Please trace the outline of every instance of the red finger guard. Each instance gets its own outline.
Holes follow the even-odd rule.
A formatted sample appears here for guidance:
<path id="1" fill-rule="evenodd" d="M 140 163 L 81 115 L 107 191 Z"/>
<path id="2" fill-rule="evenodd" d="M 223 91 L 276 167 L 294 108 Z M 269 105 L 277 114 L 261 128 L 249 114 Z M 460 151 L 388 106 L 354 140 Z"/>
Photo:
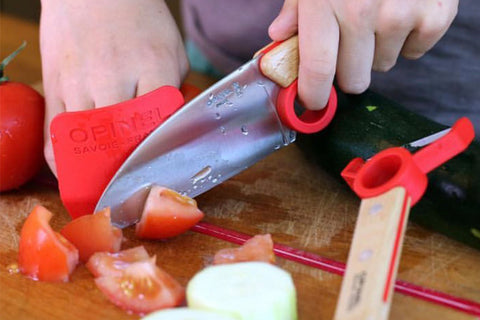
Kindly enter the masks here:
<path id="1" fill-rule="evenodd" d="M 298 80 L 295 80 L 290 86 L 281 89 L 277 98 L 276 107 L 279 116 L 282 122 L 291 129 L 302 133 L 309 134 L 318 132 L 327 127 L 332 120 L 335 114 L 337 106 L 337 96 L 335 88 L 332 86 L 327 104 L 323 109 L 315 111 L 309 110 L 305 110 L 300 116 L 296 115 L 294 102 L 297 95 L 298 87 Z"/>
<path id="2" fill-rule="evenodd" d="M 287 87 L 280 89 L 276 102 L 276 110 L 283 124 L 291 129 L 302 133 L 309 134 L 319 132 L 329 125 L 335 115 L 337 107 L 337 95 L 334 86 L 331 87 L 330 95 L 327 104 L 323 109 L 314 111 L 312 110 L 305 110 L 299 117 L 295 111 L 295 107 L 294 103 L 298 92 L 298 78 Z M 273 43 L 265 48 L 260 53 L 264 55 L 260 58 L 259 65 L 261 64 L 261 60 L 266 53 L 267 53 L 282 43 L 282 41 Z M 261 67 L 260 70 L 262 72 Z"/>
<path id="3" fill-rule="evenodd" d="M 142 96 L 114 105 L 97 109 L 77 112 L 65 112 L 58 115 L 53 119 L 50 129 L 55 158 L 61 199 L 72 218 L 93 213 L 95 206 L 104 190 L 115 173 L 128 156 L 145 137 L 179 108 L 183 105 L 184 101 L 182 94 L 176 87 L 164 86 Z"/>
<path id="4" fill-rule="evenodd" d="M 412 207 L 423 195 L 427 186 L 427 173 L 441 165 L 458 154 L 465 150 L 474 138 L 474 131 L 473 126 L 469 119 L 461 117 L 447 134 L 434 142 L 418 151 L 413 155 L 405 149 L 400 147 L 387 149 L 379 153 L 366 162 L 360 158 L 353 159 L 341 173 L 342 176 L 357 195 L 362 198 L 370 198 L 384 193 L 394 187 L 400 186 L 404 187 L 411 198 Z"/>

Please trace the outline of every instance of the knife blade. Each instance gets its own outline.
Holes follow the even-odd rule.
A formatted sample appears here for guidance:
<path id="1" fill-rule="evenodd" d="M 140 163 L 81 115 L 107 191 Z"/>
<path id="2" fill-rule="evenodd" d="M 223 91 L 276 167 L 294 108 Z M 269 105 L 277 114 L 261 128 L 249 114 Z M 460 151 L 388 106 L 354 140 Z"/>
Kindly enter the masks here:
<path id="1" fill-rule="evenodd" d="M 215 84 L 183 107 L 157 128 L 136 148 L 119 169 L 105 190 L 95 208 L 95 212 L 110 206 L 112 223 L 119 227 L 126 227 L 138 221 L 140 217 L 146 197 L 151 186 L 155 184 L 165 186 L 191 198 L 205 192 L 251 166 L 271 153 L 284 147 L 295 141 L 296 132 L 284 124 L 276 108 L 277 100 L 283 88 L 264 74 L 266 69 L 261 66 L 264 55 L 260 54 Z M 294 61 L 294 69 L 280 74 L 282 79 L 295 77 L 298 70 L 298 59 L 297 42 L 294 38 L 294 50 L 289 44 L 287 55 L 292 55 L 294 59 L 287 58 L 273 59 L 275 64 L 271 69 L 275 72 L 282 69 L 284 60 Z M 334 101 L 333 112 L 336 107 L 336 95 L 332 88 Z M 320 119 L 329 112 L 321 112 Z"/>
<path id="2" fill-rule="evenodd" d="M 450 132 L 451 128 L 448 128 L 432 134 L 406 144 L 401 147 L 403 147 L 412 152 L 413 151 L 417 149 L 425 146 L 439 139 L 445 135 L 449 132 Z"/>

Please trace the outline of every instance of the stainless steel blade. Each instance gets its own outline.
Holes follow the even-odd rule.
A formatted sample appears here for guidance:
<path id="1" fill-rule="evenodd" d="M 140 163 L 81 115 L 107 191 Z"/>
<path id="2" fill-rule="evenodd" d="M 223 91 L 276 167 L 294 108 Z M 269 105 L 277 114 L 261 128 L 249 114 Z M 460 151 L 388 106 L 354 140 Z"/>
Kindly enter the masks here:
<path id="1" fill-rule="evenodd" d="M 266 77 L 262 76 L 258 68 L 258 59 L 254 59 L 208 89 L 177 112 L 147 137 L 126 160 L 107 187 L 97 205 L 95 211 L 110 206 L 112 223 L 121 228 L 135 223 L 140 217 L 145 199 L 151 185 L 156 184 L 168 187 L 188 196 L 194 197 L 212 188 L 249 167 L 276 150 L 288 145 L 295 140 L 296 133 L 283 125 L 278 117 L 274 103 L 280 88 Z"/>
<path id="2" fill-rule="evenodd" d="M 448 133 L 451 129 L 452 128 L 448 128 L 430 135 L 406 144 L 402 146 L 412 152 L 433 142 L 439 139 Z"/>

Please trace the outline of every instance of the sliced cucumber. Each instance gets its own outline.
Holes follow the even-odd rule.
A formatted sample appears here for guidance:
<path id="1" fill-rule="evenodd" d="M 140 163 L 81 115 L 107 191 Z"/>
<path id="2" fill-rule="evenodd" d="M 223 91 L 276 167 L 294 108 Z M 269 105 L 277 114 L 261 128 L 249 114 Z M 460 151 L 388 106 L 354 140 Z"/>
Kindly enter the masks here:
<path id="1" fill-rule="evenodd" d="M 246 262 L 240 263 L 212 266 L 205 269 L 195 275 L 187 286 L 187 303 L 190 308 L 214 311 L 228 314 L 239 320 L 290 320 L 297 319 L 296 291 L 290 274 L 278 267 L 264 262 Z"/>
<path id="2" fill-rule="evenodd" d="M 174 308 L 172 309 L 167 309 L 154 312 L 141 319 L 144 320 L 237 320 L 227 315 L 220 314 L 212 311 L 201 310 L 186 308 Z"/>

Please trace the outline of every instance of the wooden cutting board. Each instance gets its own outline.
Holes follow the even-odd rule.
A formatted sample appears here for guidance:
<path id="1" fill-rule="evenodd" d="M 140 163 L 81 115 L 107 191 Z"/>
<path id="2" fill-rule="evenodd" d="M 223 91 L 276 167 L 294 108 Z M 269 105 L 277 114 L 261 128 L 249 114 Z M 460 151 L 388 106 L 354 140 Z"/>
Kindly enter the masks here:
<path id="1" fill-rule="evenodd" d="M 199 206 L 206 214 L 205 222 L 250 235 L 270 232 L 275 242 L 299 249 L 340 262 L 346 261 L 358 208 L 359 201 L 347 188 L 305 157 L 294 144 L 265 159 L 246 171 L 197 198 Z M 37 181 L 16 191 L 0 194 L 0 319 L 135 319 L 140 317 L 127 314 L 109 302 L 95 286 L 93 278 L 84 266 L 77 267 L 69 283 L 51 283 L 35 282 L 17 273 L 10 273 L 9 268 L 17 259 L 19 232 L 27 215 L 36 204 L 42 204 L 55 213 L 51 225 L 57 231 L 71 219 L 62 206 L 57 189 Z M 399 270 L 398 279 L 470 301 L 480 303 L 480 252 L 409 223 Z M 157 263 L 185 285 L 194 274 L 209 264 L 215 251 L 234 244 L 192 231 L 168 241 L 139 241 L 135 239 L 132 228 L 127 228 L 124 233 L 126 238 L 123 248 L 144 245 L 149 253 L 157 255 Z M 291 273 L 297 288 L 299 319 L 332 319 L 342 279 L 339 275 L 278 257 L 278 265 Z M 21 39 L 30 38 L 28 57 L 9 68 L 11 78 L 29 83 L 40 82 L 37 32 L 38 26 L 9 16 L 1 15 L 1 53 L 10 51 Z M 475 319 L 474 315 L 396 292 L 394 296 L 390 319 Z M 198 75 L 191 75 L 189 81 L 204 88 L 211 81 Z M 21 30 L 13 34 L 8 30 Z"/>

